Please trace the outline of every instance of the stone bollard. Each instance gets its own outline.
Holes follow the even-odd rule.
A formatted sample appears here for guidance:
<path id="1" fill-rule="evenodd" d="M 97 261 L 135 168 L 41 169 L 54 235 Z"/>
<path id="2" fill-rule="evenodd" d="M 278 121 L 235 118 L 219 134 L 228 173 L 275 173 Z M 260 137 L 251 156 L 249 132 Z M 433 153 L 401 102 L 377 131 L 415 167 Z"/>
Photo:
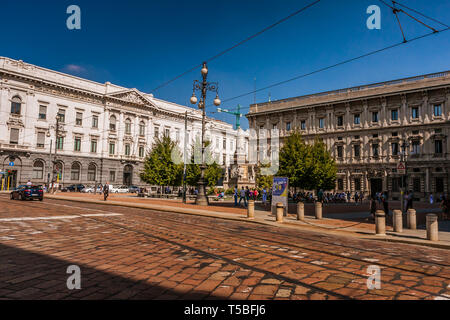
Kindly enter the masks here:
<path id="1" fill-rule="evenodd" d="M 377 210 L 375 214 L 376 233 L 376 235 L 378 235 L 382 236 L 386 235 L 386 225 L 385 212 L 381 210 Z"/>
<path id="2" fill-rule="evenodd" d="M 438 241 L 438 218 L 436 214 L 427 214 L 426 217 L 426 223 L 427 235 L 427 239 L 431 241 Z"/>
<path id="3" fill-rule="evenodd" d="M 403 216 L 401 211 L 399 210 L 394 210 L 393 213 L 393 224 L 394 232 L 399 232 L 400 234 L 403 230 Z"/>
<path id="4" fill-rule="evenodd" d="M 414 209 L 408 209 L 407 214 L 407 226 L 409 229 L 416 230 L 417 226 L 416 214 L 416 210 Z"/>
<path id="5" fill-rule="evenodd" d="M 254 219 L 255 202 L 254 200 L 249 200 L 248 204 L 247 217 L 249 219 Z"/>
<path id="6" fill-rule="evenodd" d="M 278 222 L 282 223 L 283 221 L 284 209 L 284 205 L 280 202 L 276 204 L 276 222 Z"/>
<path id="7" fill-rule="evenodd" d="M 322 203 L 319 201 L 318 200 L 315 204 L 315 215 L 316 219 L 322 219 Z"/>
<path id="8" fill-rule="evenodd" d="M 297 220 L 303 221 L 304 219 L 304 203 L 302 202 L 298 202 L 297 205 Z"/>

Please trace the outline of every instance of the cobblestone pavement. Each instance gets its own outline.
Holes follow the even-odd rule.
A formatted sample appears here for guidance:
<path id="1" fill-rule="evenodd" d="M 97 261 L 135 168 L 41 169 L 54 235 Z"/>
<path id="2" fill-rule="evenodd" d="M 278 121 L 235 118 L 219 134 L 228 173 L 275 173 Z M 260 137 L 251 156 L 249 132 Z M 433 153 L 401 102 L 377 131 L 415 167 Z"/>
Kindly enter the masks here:
<path id="1" fill-rule="evenodd" d="M 226 220 L 139 209 L 47 199 L 42 202 L 28 202 L 11 201 L 6 195 L 0 195 L 0 298 L 7 299 L 281 299 L 450 299 L 450 253 L 446 250 L 380 241 L 375 241 Z M 68 290 L 66 283 L 69 276 L 66 272 L 69 265 L 78 265 L 81 270 L 81 290 Z M 371 264 L 381 267 L 381 289 L 367 289 L 368 269 Z"/>

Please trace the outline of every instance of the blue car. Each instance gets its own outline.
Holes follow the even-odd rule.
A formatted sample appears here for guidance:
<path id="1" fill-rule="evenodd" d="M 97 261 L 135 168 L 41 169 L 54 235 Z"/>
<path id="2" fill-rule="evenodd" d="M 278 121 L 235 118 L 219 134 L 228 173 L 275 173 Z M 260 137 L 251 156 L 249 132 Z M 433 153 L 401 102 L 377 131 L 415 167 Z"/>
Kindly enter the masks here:
<path id="1" fill-rule="evenodd" d="M 43 189 L 41 185 L 30 185 L 32 186 L 25 185 L 21 185 L 18 187 L 10 193 L 10 199 L 13 200 L 26 200 L 31 199 L 29 200 L 37 199 L 40 201 L 44 200 L 43 199 Z"/>

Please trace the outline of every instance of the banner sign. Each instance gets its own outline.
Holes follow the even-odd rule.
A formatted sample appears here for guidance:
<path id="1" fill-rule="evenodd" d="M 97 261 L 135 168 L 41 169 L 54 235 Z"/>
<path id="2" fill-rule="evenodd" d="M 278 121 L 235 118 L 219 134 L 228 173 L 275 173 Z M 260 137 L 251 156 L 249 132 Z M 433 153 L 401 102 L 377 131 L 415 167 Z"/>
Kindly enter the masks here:
<path id="1" fill-rule="evenodd" d="M 276 204 L 280 202 L 281 203 L 283 203 L 285 209 L 284 210 L 284 215 L 288 214 L 287 213 L 288 201 L 288 178 L 286 177 L 273 177 L 272 196 L 272 213 L 275 214 L 276 212 Z"/>

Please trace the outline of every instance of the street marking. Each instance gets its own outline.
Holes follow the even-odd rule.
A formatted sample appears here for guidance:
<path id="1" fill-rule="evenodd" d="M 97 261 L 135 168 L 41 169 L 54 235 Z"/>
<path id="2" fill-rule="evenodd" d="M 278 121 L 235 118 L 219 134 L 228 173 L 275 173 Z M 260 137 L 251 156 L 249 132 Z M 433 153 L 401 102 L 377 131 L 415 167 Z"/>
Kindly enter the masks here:
<path id="1" fill-rule="evenodd" d="M 75 215 L 61 216 L 39 217 L 31 217 L 9 218 L 2 218 L 1 217 L 0 222 L 7 222 L 24 221 L 28 221 L 49 220 L 56 220 L 73 219 L 85 217 L 103 217 L 116 216 L 120 216 L 123 214 L 114 213 L 110 213 L 108 214 L 87 214 Z"/>

